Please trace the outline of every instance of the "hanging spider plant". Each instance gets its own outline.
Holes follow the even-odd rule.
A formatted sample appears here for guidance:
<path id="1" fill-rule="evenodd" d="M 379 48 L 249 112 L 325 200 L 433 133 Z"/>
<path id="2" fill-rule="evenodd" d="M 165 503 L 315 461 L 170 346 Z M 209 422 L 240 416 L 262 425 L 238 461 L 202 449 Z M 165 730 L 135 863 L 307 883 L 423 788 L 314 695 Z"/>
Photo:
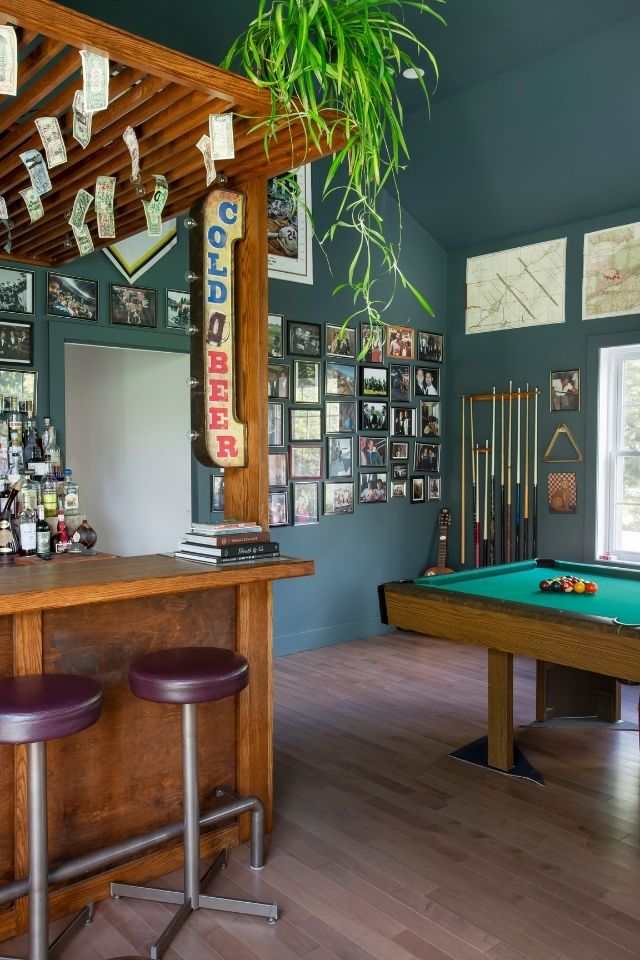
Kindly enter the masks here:
<path id="1" fill-rule="evenodd" d="M 343 325 L 359 315 L 367 316 L 372 327 L 383 322 L 382 315 L 392 302 L 398 280 L 411 291 L 424 309 L 433 315 L 432 307 L 400 269 L 401 210 L 396 177 L 408 152 L 403 130 L 403 112 L 395 81 L 403 69 L 414 68 L 428 108 L 429 91 L 416 61 L 423 53 L 437 81 L 437 62 L 429 49 L 403 21 L 408 8 L 444 23 L 443 17 L 423 0 L 259 0 L 257 16 L 231 47 L 223 63 L 224 68 L 240 67 L 255 84 L 271 92 L 271 115 L 258 125 L 264 126 L 266 152 L 271 140 L 282 133 L 283 124 L 302 124 L 309 141 L 319 147 L 322 142 L 340 144 L 333 157 L 324 184 L 324 198 L 335 193 L 339 203 L 334 223 L 318 241 L 331 241 L 339 228 L 355 232 L 355 249 L 345 280 L 333 290 L 351 289 L 354 309 Z M 397 244 L 387 240 L 377 202 L 383 187 L 392 187 L 398 199 L 399 231 Z M 391 296 L 380 297 L 381 275 L 386 272 L 392 278 Z"/>

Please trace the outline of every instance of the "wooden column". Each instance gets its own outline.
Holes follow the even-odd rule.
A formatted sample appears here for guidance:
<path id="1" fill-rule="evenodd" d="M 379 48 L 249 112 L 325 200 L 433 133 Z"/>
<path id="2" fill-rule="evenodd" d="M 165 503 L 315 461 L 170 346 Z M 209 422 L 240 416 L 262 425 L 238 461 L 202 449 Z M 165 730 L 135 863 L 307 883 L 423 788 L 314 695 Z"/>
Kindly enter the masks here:
<path id="1" fill-rule="evenodd" d="M 509 770 L 514 766 L 513 753 L 513 654 L 490 648 L 488 652 L 488 759 L 489 765 L 502 770 Z"/>

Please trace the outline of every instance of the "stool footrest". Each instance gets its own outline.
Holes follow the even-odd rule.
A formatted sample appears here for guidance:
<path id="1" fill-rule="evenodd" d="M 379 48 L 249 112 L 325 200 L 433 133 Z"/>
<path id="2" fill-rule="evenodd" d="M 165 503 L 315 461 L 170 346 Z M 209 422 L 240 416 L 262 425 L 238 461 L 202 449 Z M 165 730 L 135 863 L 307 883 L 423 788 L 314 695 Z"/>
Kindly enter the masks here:
<path id="1" fill-rule="evenodd" d="M 224 911 L 267 918 L 271 922 L 275 922 L 278 918 L 278 908 L 276 903 L 268 903 L 231 899 L 222 897 L 206 895 L 199 895 L 199 907 L 204 909 Z"/>
<path id="2" fill-rule="evenodd" d="M 111 883 L 111 895 L 116 898 L 122 896 L 138 899 L 181 905 L 184 903 L 184 893 L 181 891 L 176 891 L 159 888 L 118 883 Z"/>

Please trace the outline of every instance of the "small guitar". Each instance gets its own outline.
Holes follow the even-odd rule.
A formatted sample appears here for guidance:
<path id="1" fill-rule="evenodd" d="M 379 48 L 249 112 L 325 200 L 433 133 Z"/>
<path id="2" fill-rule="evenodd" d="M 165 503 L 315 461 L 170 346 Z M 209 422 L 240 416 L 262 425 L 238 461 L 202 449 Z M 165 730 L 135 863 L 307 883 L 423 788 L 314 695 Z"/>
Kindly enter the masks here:
<path id="1" fill-rule="evenodd" d="M 447 508 L 440 510 L 438 521 L 438 548 L 437 565 L 430 567 L 424 571 L 423 576 L 431 576 L 451 573 L 454 571 L 446 566 L 446 555 L 448 531 L 451 521 L 451 515 Z"/>

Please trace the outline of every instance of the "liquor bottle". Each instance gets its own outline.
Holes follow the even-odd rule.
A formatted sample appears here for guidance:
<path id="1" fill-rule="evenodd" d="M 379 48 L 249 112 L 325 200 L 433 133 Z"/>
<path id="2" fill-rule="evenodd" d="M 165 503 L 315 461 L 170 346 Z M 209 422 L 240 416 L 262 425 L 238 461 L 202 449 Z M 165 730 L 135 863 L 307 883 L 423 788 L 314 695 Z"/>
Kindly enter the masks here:
<path id="1" fill-rule="evenodd" d="M 44 508 L 45 517 L 55 517 L 57 513 L 57 495 L 56 482 L 54 477 L 50 470 L 45 476 L 41 485 L 41 501 Z"/>
<path id="2" fill-rule="evenodd" d="M 39 463 L 43 458 L 42 449 L 35 419 L 30 416 L 27 420 L 23 438 L 23 455 L 24 463 L 28 466 L 32 463 Z"/>
<path id="3" fill-rule="evenodd" d="M 51 464 L 52 472 L 56 473 L 56 468 L 61 468 L 61 452 L 56 440 L 56 431 L 54 426 L 50 423 L 47 434 L 47 441 L 44 450 L 45 460 Z"/>
<path id="4" fill-rule="evenodd" d="M 58 513 L 56 541 L 55 549 L 57 553 L 66 552 L 71 543 L 71 539 L 66 528 L 64 514 L 61 509 Z"/>
<path id="5" fill-rule="evenodd" d="M 36 512 L 38 505 L 38 489 L 36 485 L 33 481 L 33 476 L 31 472 L 27 471 L 24 476 L 20 495 L 21 509 L 28 508 Z"/>
<path id="6" fill-rule="evenodd" d="M 37 523 L 36 516 L 36 512 L 33 508 L 23 505 L 18 518 L 18 526 L 20 541 L 20 554 L 27 556 L 35 555 L 36 551 L 36 527 Z"/>
<path id="7" fill-rule="evenodd" d="M 13 484 L 10 492 L 0 516 L 0 563 L 12 563 L 17 552 L 17 545 L 14 533 L 11 514 L 13 505 L 21 489 L 21 482 L 19 481 Z"/>
<path id="8" fill-rule="evenodd" d="M 19 407 L 18 398 L 12 395 L 11 400 L 11 406 L 9 422 L 9 430 L 11 435 L 15 435 L 17 444 L 22 448 L 23 440 L 23 418 L 20 412 Z"/>
<path id="9" fill-rule="evenodd" d="M 0 414 L 0 474 L 4 474 L 8 472 L 9 461 L 8 458 L 9 432 L 10 406 L 10 397 L 4 397 L 2 411 Z"/>
<path id="10" fill-rule="evenodd" d="M 41 433 L 41 438 L 42 442 L 43 452 L 47 442 L 48 438 L 49 429 L 51 425 L 51 421 L 50 417 L 43 417 L 43 425 Z"/>
<path id="11" fill-rule="evenodd" d="M 64 479 L 63 483 L 64 489 L 64 509 L 65 515 L 74 515 L 79 513 L 79 489 L 78 485 L 72 478 L 72 470 L 66 467 L 63 472 Z"/>
<path id="12" fill-rule="evenodd" d="M 8 480 L 8 476 L 5 474 L 2 478 L 0 490 L 0 516 L 3 511 L 10 493 L 11 486 Z"/>
<path id="13" fill-rule="evenodd" d="M 47 559 L 51 556 L 51 533 L 49 525 L 45 519 L 44 507 L 41 503 L 38 508 L 38 519 L 36 525 L 36 552 L 38 556 Z"/>

